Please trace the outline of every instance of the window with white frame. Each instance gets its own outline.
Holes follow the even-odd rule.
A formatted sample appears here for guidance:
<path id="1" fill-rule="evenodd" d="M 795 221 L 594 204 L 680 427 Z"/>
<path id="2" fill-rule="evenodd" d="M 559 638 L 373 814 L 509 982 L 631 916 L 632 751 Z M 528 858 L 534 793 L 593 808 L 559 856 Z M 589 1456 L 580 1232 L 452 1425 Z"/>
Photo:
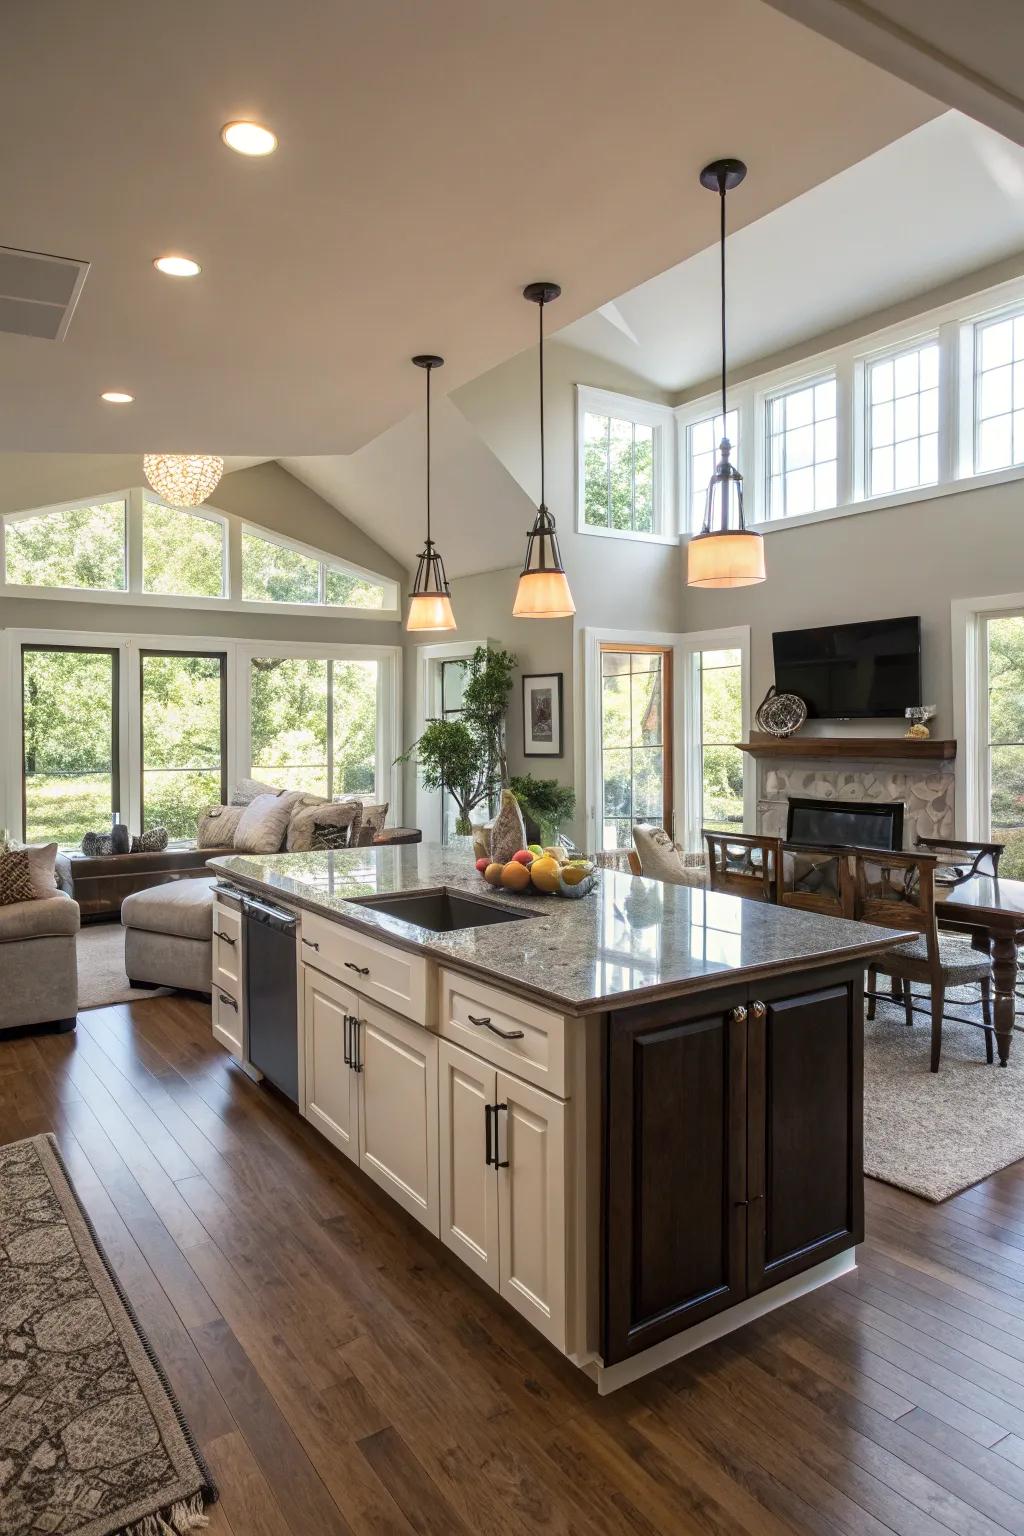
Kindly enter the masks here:
<path id="1" fill-rule="evenodd" d="M 577 385 L 578 439 L 578 531 L 630 538 L 666 538 L 675 537 L 675 516 L 668 513 L 666 493 L 672 479 L 670 461 L 673 453 L 672 413 L 666 406 Z"/>
<path id="2" fill-rule="evenodd" d="M 975 422 L 974 467 L 976 474 L 1024 464 L 1024 317 L 1023 313 L 976 323 L 974 330 L 974 386 Z"/>
<path id="3" fill-rule="evenodd" d="M 690 424 L 687 430 L 687 451 L 690 510 L 690 532 L 699 532 L 702 526 L 706 508 L 708 486 L 717 462 L 719 445 L 724 435 L 732 446 L 731 461 L 735 467 L 740 468 L 738 439 L 739 433 L 739 412 L 730 409 L 724 417 L 721 412 Z"/>
<path id="4" fill-rule="evenodd" d="M 281 789 L 303 790 L 333 799 L 352 793 L 369 798 L 388 791 L 380 783 L 377 743 L 379 664 L 374 660 L 254 655 L 250 662 L 250 756 L 254 774 Z"/>
<path id="5" fill-rule="evenodd" d="M 6 514 L 0 517 L 0 589 L 45 596 L 65 592 L 160 605 L 241 607 L 249 603 L 356 610 L 366 618 L 393 616 L 399 608 L 399 583 L 262 529 L 240 524 L 238 519 L 210 508 L 174 509 L 138 486 L 116 496 Z"/>
<path id="6" fill-rule="evenodd" d="M 126 502 L 124 497 L 101 501 L 77 503 L 43 510 L 9 515 L 4 519 L 5 580 L 8 584 L 27 587 L 96 590 L 107 592 L 122 591 L 127 587 L 126 554 Z"/>
<path id="7" fill-rule="evenodd" d="M 981 625 L 984 678 L 981 738 L 981 784 L 987 836 L 1005 845 L 1000 864 L 1000 875 L 1024 880 L 1024 612 L 986 616 Z"/>
<path id="8" fill-rule="evenodd" d="M 937 483 L 938 477 L 939 385 L 940 362 L 938 342 L 932 341 L 869 362 L 866 369 L 867 495 L 876 496 Z"/>
<path id="9" fill-rule="evenodd" d="M 765 412 L 767 488 L 767 517 L 772 520 L 833 508 L 837 503 L 837 393 L 835 376 L 801 384 L 768 397 Z"/>

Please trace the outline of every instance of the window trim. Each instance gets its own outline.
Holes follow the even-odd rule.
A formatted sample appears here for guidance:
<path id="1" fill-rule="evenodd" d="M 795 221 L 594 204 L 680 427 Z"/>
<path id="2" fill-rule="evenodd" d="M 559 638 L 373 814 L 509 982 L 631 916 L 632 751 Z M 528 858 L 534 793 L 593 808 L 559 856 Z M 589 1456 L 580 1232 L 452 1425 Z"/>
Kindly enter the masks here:
<path id="1" fill-rule="evenodd" d="M 119 739 L 120 815 L 134 835 L 140 831 L 141 765 L 141 650 L 181 654 L 183 637 L 148 633 L 126 635 L 122 632 L 23 628 L 0 631 L 0 718 L 8 719 L 11 727 L 0 741 L 0 826 L 20 826 L 22 734 L 23 730 L 20 660 L 22 644 L 118 651 L 119 655 Z M 402 745 L 402 646 L 351 642 L 293 642 L 202 636 L 203 653 L 224 653 L 227 671 L 228 729 L 225 759 L 228 786 L 251 773 L 249 661 L 255 655 L 341 660 L 373 659 L 383 663 L 377 724 L 377 757 L 382 799 L 387 791 L 392 824 L 401 824 L 403 817 L 403 776 L 397 759 Z"/>
<path id="2" fill-rule="evenodd" d="M 679 537 L 679 507 L 676 462 L 677 456 L 677 435 L 673 408 L 656 402 L 578 383 L 575 387 L 575 481 L 576 531 L 584 535 L 645 543 L 676 544 Z M 653 501 L 654 531 L 622 530 L 590 525 L 585 522 L 585 416 L 588 412 L 651 427 L 654 432 Z"/>
<path id="3" fill-rule="evenodd" d="M 954 600 L 951 605 L 952 674 L 955 734 L 958 746 L 954 772 L 956 832 L 959 837 L 980 838 L 989 823 L 990 808 L 987 803 L 986 766 L 987 746 L 987 669 L 983 643 L 984 620 L 1024 611 L 1024 591 L 1006 594 Z M 986 731 L 986 740 L 982 741 L 982 729 Z"/>
<path id="4" fill-rule="evenodd" d="M 1020 276 L 807 356 L 763 374 L 755 374 L 730 387 L 728 405 L 740 412 L 740 440 L 746 444 L 744 475 L 748 525 L 766 535 L 812 523 L 887 509 L 1024 478 L 1024 464 L 980 473 L 974 473 L 974 420 L 976 385 L 973 362 L 977 326 L 1024 314 L 1024 276 Z M 866 477 L 863 462 L 866 363 L 938 339 L 940 351 L 939 479 L 936 484 L 870 497 L 864 495 Z M 767 445 L 763 409 L 764 399 L 817 379 L 834 369 L 837 385 L 837 506 L 788 518 L 765 518 Z M 717 388 L 676 405 L 675 414 L 680 434 L 721 407 Z M 690 504 L 689 465 L 685 454 L 681 456 L 681 506 Z M 683 541 L 693 536 L 684 524 Z"/>
<path id="5" fill-rule="evenodd" d="M 401 617 L 402 592 L 399 580 L 283 535 L 212 506 L 183 509 L 191 514 L 224 524 L 225 593 L 222 597 L 150 593 L 142 589 L 142 522 L 145 499 L 167 505 L 145 487 L 133 487 L 0 515 L 0 597 L 21 598 L 150 607 L 314 617 L 395 621 Z M 126 505 L 125 589 L 30 586 L 6 581 L 5 527 L 16 520 L 122 498 Z M 325 603 L 295 604 L 244 600 L 241 595 L 241 540 L 243 527 L 271 543 L 296 550 L 321 564 L 376 583 L 384 588 L 384 606 L 378 609 Z"/>

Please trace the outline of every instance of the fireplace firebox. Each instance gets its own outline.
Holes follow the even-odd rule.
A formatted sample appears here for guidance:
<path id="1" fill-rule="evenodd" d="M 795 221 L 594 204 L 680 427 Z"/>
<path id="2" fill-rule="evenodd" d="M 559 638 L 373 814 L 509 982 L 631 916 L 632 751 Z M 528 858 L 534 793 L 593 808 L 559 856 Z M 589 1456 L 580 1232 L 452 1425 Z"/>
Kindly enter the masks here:
<path id="1" fill-rule="evenodd" d="M 819 847 L 854 846 L 894 851 L 902 849 L 904 808 L 902 802 L 868 803 L 791 797 L 788 802 L 787 841 L 799 845 Z"/>

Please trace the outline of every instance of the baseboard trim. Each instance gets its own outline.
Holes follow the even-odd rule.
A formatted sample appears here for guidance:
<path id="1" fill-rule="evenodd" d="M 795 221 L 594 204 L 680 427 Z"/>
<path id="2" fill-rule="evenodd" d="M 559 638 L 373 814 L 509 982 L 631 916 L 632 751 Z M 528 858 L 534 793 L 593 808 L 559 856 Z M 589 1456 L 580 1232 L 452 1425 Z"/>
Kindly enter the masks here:
<path id="1" fill-rule="evenodd" d="M 607 1395 L 728 1334 L 788 1303 L 856 1269 L 855 1249 L 851 1247 L 797 1276 L 791 1278 L 628 1359 L 606 1367 L 598 1360 L 589 1361 L 580 1367 L 597 1385 L 599 1396 Z"/>

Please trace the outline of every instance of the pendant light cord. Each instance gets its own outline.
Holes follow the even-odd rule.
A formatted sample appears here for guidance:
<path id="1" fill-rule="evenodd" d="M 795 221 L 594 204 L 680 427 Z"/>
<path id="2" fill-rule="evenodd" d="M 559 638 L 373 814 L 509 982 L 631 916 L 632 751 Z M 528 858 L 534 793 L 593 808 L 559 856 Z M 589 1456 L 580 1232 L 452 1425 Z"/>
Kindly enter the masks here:
<path id="1" fill-rule="evenodd" d="M 545 508 L 545 420 L 544 397 L 544 328 L 543 321 L 544 299 L 538 304 L 539 318 L 539 399 L 540 423 L 541 488 L 540 507 Z"/>
<path id="2" fill-rule="evenodd" d="M 721 311 L 722 388 L 723 437 L 727 436 L 726 421 L 726 275 L 725 255 L 726 235 L 726 179 L 724 171 L 719 171 L 720 210 L 720 275 Z"/>
<path id="3" fill-rule="evenodd" d="M 432 367 L 427 366 L 426 371 L 426 523 L 427 521 L 426 540 L 428 548 L 431 544 L 431 381 Z"/>

